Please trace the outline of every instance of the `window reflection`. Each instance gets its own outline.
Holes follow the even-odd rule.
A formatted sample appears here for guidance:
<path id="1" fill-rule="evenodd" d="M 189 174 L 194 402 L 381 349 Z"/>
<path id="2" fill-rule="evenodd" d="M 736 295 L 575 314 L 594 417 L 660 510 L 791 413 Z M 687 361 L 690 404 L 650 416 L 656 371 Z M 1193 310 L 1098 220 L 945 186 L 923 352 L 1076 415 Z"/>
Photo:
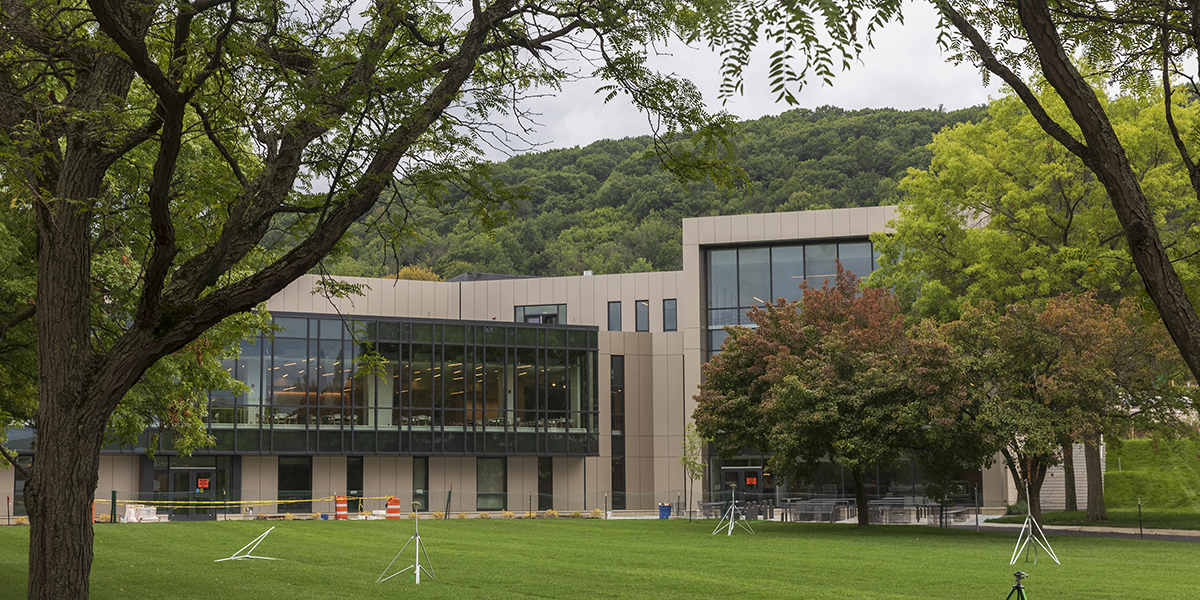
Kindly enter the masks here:
<path id="1" fill-rule="evenodd" d="M 456 323 L 370 322 L 358 327 L 369 339 L 352 339 L 345 321 L 282 316 L 289 335 L 244 344 L 239 359 L 224 361 L 227 370 L 250 389 L 244 393 L 210 393 L 208 427 L 237 452 L 453 453 L 598 454 L 595 328 L 535 325 L 512 327 Z M 358 368 L 355 358 L 371 349 L 378 354 L 373 369 Z"/>

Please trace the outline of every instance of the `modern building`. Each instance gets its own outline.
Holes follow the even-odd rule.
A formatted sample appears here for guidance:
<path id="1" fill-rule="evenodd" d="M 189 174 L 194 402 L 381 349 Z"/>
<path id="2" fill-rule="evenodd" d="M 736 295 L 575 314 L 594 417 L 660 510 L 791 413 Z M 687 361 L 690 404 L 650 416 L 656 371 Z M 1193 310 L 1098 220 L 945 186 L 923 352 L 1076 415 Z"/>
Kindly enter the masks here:
<path id="1" fill-rule="evenodd" d="M 678 503 L 692 484 L 679 463 L 685 427 L 692 413 L 703 362 L 721 347 L 724 325 L 746 323 L 745 311 L 775 297 L 796 298 L 801 278 L 817 285 L 834 274 L 836 260 L 860 276 L 875 269 L 875 255 L 867 235 L 885 229 L 894 206 L 685 219 L 682 271 L 539 278 L 471 274 L 443 282 L 345 278 L 365 287 L 362 297 L 332 300 L 314 292 L 316 277 L 304 276 L 267 303 L 280 330 L 273 338 L 244 343 L 242 356 L 226 365 L 251 391 L 243 395 L 213 394 L 207 418 L 216 446 L 181 457 L 167 443 L 150 460 L 142 447 L 112 447 L 103 452 L 97 499 L 140 500 L 235 501 L 225 510 L 201 503 L 170 510 L 174 518 L 212 518 L 216 512 L 332 512 L 334 494 L 362 498 L 361 510 L 379 510 L 388 496 L 449 513 L 511 510 L 652 510 L 660 503 Z M 713 460 L 707 479 L 694 486 L 697 491 L 725 489 L 727 479 L 745 491 L 779 499 L 789 494 L 853 495 L 838 465 L 828 465 L 812 483 L 792 484 L 772 479 L 763 456 L 747 454 L 729 461 Z M 996 507 L 1013 501 L 1016 491 L 1003 468 L 963 474 L 964 491 L 980 490 L 982 505 Z M 871 482 L 875 496 L 924 494 L 920 474 L 911 466 L 878 470 Z M 9 442 L 27 458 L 31 455 L 31 430 L 13 430 Z M 20 490 L 12 469 L 0 471 L 0 490 Z M 380 359 L 366 369 L 359 358 L 372 349 Z M 1052 476 L 1046 498 L 1054 498 Z"/>

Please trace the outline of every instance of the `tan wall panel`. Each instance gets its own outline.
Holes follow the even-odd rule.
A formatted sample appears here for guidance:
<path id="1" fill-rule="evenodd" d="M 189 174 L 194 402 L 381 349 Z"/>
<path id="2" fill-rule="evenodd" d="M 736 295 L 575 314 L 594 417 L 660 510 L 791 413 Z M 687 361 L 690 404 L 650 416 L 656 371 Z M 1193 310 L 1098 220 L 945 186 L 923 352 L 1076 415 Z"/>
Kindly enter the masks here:
<path id="1" fill-rule="evenodd" d="M 733 218 L 715 219 L 713 241 L 716 243 L 729 243 L 733 241 L 732 230 Z"/>
<path id="2" fill-rule="evenodd" d="M 565 458 L 556 457 L 553 462 L 554 480 L 557 494 L 560 479 L 565 482 L 566 501 L 563 505 L 563 509 L 570 512 L 583 511 L 588 507 L 586 495 L 585 468 L 586 468 L 584 459 L 575 457 Z M 556 510 L 558 505 L 556 501 Z"/>
<path id="3" fill-rule="evenodd" d="M 866 235 L 872 232 L 868 229 L 869 217 L 869 211 L 865 208 L 853 208 L 848 209 L 849 215 L 849 234 L 854 235 Z"/>
<path id="4" fill-rule="evenodd" d="M 583 322 L 584 315 L 588 312 L 584 306 L 583 299 L 585 296 L 582 291 L 585 286 L 590 286 L 593 277 L 581 277 L 571 281 L 567 284 L 565 293 L 566 297 L 567 311 L 566 323 L 573 324 L 579 324 Z"/>
<path id="5" fill-rule="evenodd" d="M 379 315 L 382 311 L 383 295 L 381 281 L 377 279 L 370 279 L 369 289 L 364 289 L 364 296 L 357 301 L 356 306 L 356 314 Z"/>
<path id="6" fill-rule="evenodd" d="M 752 214 L 746 215 L 747 227 L 747 239 L 752 240 L 763 241 L 771 239 L 767 235 L 767 226 L 766 224 L 772 215 L 766 214 Z"/>
<path id="7" fill-rule="evenodd" d="M 567 301 L 568 293 L 568 289 L 577 286 L 579 280 L 582 276 L 582 273 L 577 276 L 569 278 L 564 277 L 552 278 L 553 289 L 552 292 L 553 303 L 562 303 Z"/>
<path id="8" fill-rule="evenodd" d="M 475 494 L 477 487 L 475 457 L 430 457 L 431 490 L 449 490 L 452 484 L 451 507 L 450 512 L 452 516 L 462 512 L 473 512 L 475 508 Z M 433 481 L 434 473 L 444 473 L 444 479 L 440 480 L 440 488 L 433 488 Z M 438 500 L 431 498 L 431 502 L 437 502 L 437 510 L 444 510 L 445 504 L 445 495 Z"/>
<path id="9" fill-rule="evenodd" d="M 750 220 L 750 215 L 734 215 L 730 217 L 730 241 L 739 242 L 743 242 L 750 239 L 750 230 L 749 226 Z"/>
<path id="10" fill-rule="evenodd" d="M 312 486 L 314 497 L 321 497 L 341 495 L 346 494 L 347 456 L 314 456 L 313 461 Z M 325 501 L 323 502 L 314 502 L 312 508 L 313 512 L 333 513 L 335 509 L 333 501 Z"/>
<path id="11" fill-rule="evenodd" d="M 268 501 L 277 499 L 278 491 L 278 456 L 242 456 L 242 477 L 241 486 L 243 499 L 247 500 Z M 255 513 L 277 513 L 279 509 L 278 504 L 251 504 L 243 506 L 242 513 L 248 507 L 252 506 Z"/>
<path id="12" fill-rule="evenodd" d="M 768 215 L 764 215 L 763 232 L 764 238 L 768 240 L 780 240 L 783 236 L 783 220 L 778 213 Z"/>
<path id="13" fill-rule="evenodd" d="M 797 220 L 797 227 L 795 234 L 795 239 L 804 239 L 816 237 L 819 226 L 815 212 L 800 212 L 796 214 Z M 789 232 L 785 229 L 784 234 L 786 239 Z"/>
<path id="14" fill-rule="evenodd" d="M 0 495 L 11 497 L 15 492 L 16 470 L 5 461 L 0 461 Z M 99 496 L 99 492 L 95 495 Z M 7 520 L 4 524 L 8 524 Z"/>
<path id="15" fill-rule="evenodd" d="M 433 298 L 434 305 L 433 315 L 437 318 L 448 319 L 457 318 L 457 302 L 451 303 L 450 290 L 452 286 L 448 286 L 441 283 L 428 283 L 427 286 L 432 288 L 434 299 Z"/>
<path id="16" fill-rule="evenodd" d="M 407 513 L 410 508 L 412 484 L 412 458 L 407 456 L 366 456 L 364 460 L 364 495 L 373 499 L 364 501 L 364 511 L 385 510 L 387 497 L 394 496 L 401 500 L 401 511 Z"/>
<path id="17" fill-rule="evenodd" d="M 531 494 L 537 495 L 537 457 L 509 457 L 507 461 L 507 498 L 506 502 L 507 510 L 515 513 L 522 514 L 529 509 Z M 536 498 L 533 498 L 533 507 L 536 511 Z"/>
<path id="18" fill-rule="evenodd" d="M 395 316 L 408 315 L 410 305 L 409 298 L 409 287 L 405 281 L 397 280 L 389 283 L 389 290 L 391 311 L 389 315 Z"/>
<path id="19" fill-rule="evenodd" d="M 497 313 L 498 320 L 511 322 L 514 318 L 513 304 L 513 296 L 515 284 L 512 280 L 501 280 L 499 285 L 500 290 L 498 314 Z"/>
<path id="20" fill-rule="evenodd" d="M 99 455 L 99 476 L 94 498 L 105 502 L 95 505 L 94 512 L 112 514 L 112 491 L 117 490 L 116 514 L 120 516 L 124 514 L 126 504 L 137 503 L 141 500 L 140 493 L 140 456 Z M 3 495 L 11 494 L 13 489 L 12 480 L 9 485 L 1 489 Z M 11 473 L 12 468 L 4 470 Z"/>
<path id="21" fill-rule="evenodd" d="M 415 316 L 427 318 L 435 318 L 440 308 L 437 302 L 437 296 L 435 288 L 441 284 L 430 282 L 419 282 L 416 284 L 420 287 L 421 297 L 420 314 Z"/>
<path id="22" fill-rule="evenodd" d="M 518 280 L 514 281 L 513 306 L 521 306 L 542 304 L 537 301 L 536 287 L 539 280 Z"/>
<path id="23" fill-rule="evenodd" d="M 984 470 L 982 474 L 983 502 L 984 507 L 1000 507 L 1013 502 L 1007 492 L 1010 487 L 1011 478 L 1007 470 L 1003 465 L 1003 461 L 999 459 L 989 468 Z"/>

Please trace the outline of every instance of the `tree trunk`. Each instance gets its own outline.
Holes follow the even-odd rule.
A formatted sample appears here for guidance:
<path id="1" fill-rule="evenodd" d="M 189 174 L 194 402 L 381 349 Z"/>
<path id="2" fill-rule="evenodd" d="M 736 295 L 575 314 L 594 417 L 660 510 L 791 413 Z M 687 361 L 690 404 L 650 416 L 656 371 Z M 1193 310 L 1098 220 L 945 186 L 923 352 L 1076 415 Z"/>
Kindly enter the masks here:
<path id="1" fill-rule="evenodd" d="M 852 469 L 852 476 L 855 486 L 858 525 L 866 527 L 869 523 L 869 510 L 864 486 L 862 480 L 863 475 L 861 471 L 856 469 Z"/>
<path id="2" fill-rule="evenodd" d="M 110 409 L 102 409 L 107 400 L 94 389 L 91 314 L 79 308 L 89 306 L 91 290 L 90 212 L 80 209 L 77 203 L 61 201 L 53 205 L 37 204 L 38 221 L 37 340 L 39 384 L 36 419 L 37 451 L 25 488 L 27 509 L 30 517 L 29 576 L 28 599 L 33 600 L 84 599 L 88 598 L 93 537 L 91 507 L 98 479 L 98 457 Z M 92 198 L 103 175 L 77 165 L 74 178 L 63 181 L 64 197 Z M 67 163 L 89 159 L 69 151 Z"/>
<path id="3" fill-rule="evenodd" d="M 1087 474 L 1087 507 L 1086 520 L 1091 521 L 1107 521 L 1107 517 L 1104 499 L 1104 484 L 1100 452 L 1098 440 L 1090 439 L 1085 441 L 1084 451 Z"/>
<path id="4" fill-rule="evenodd" d="M 25 499 L 30 521 L 29 568 L 28 599 L 88 599 L 90 568 L 93 558 L 93 536 L 92 503 L 98 479 L 98 453 L 101 446 L 100 438 L 79 436 L 69 417 L 49 426 L 39 421 L 38 434 L 38 453 L 25 486 Z"/>
<path id="5" fill-rule="evenodd" d="M 1041 500 L 1040 495 L 1047 471 L 1046 463 L 1042 460 L 1033 457 L 1030 461 L 1030 472 L 1028 475 L 1029 484 L 1028 495 L 1028 501 L 1029 513 L 1037 523 L 1040 528 L 1043 524 Z"/>
<path id="6" fill-rule="evenodd" d="M 1013 504 L 1026 500 L 1025 493 L 1025 487 L 1023 484 L 1024 478 L 1015 462 L 1015 458 L 1011 455 L 1007 449 L 1002 449 L 1001 453 L 1004 458 L 1004 463 L 1014 481 L 1017 492 L 1017 497 Z"/>
<path id="7" fill-rule="evenodd" d="M 1076 477 L 1073 460 L 1073 444 L 1068 440 L 1062 444 L 1063 456 L 1064 483 L 1065 497 L 1065 510 L 1070 511 L 1078 511 L 1078 506 L 1076 488 Z"/>
<path id="8" fill-rule="evenodd" d="M 1200 378 L 1200 318 L 1177 274 L 1156 229 L 1154 212 L 1097 95 L 1090 82 L 1076 69 L 1073 57 L 1065 47 L 1047 3 L 1043 0 L 1018 0 L 1017 7 L 1022 26 L 1039 57 L 1042 73 L 1066 105 L 1087 146 L 1070 139 L 1058 126 L 1039 121 L 1045 130 L 1065 145 L 1085 163 L 1105 188 L 1127 239 L 1130 255 L 1164 324 L 1193 375 Z M 1200 198 L 1200 189 L 1193 191 Z"/>

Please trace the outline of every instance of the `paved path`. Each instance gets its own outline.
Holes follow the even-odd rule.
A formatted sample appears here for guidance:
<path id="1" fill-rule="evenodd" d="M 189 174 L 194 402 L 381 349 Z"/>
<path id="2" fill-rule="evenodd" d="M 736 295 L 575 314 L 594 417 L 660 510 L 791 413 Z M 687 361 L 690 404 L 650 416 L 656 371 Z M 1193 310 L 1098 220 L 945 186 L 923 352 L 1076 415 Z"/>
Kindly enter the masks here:
<path id="1" fill-rule="evenodd" d="M 1189 542 L 1200 542 L 1200 531 L 1192 530 L 1146 529 L 1140 531 L 1136 528 L 1109 527 L 1099 526 L 1065 526 L 1047 525 L 1042 528 L 1048 536 L 1061 535 L 1065 536 L 1121 538 Z M 978 528 L 982 531 L 1006 531 L 1016 534 L 1021 530 L 1022 524 L 1002 524 L 983 521 Z M 975 529 L 974 519 L 964 524 L 957 524 L 952 527 L 959 529 Z"/>

